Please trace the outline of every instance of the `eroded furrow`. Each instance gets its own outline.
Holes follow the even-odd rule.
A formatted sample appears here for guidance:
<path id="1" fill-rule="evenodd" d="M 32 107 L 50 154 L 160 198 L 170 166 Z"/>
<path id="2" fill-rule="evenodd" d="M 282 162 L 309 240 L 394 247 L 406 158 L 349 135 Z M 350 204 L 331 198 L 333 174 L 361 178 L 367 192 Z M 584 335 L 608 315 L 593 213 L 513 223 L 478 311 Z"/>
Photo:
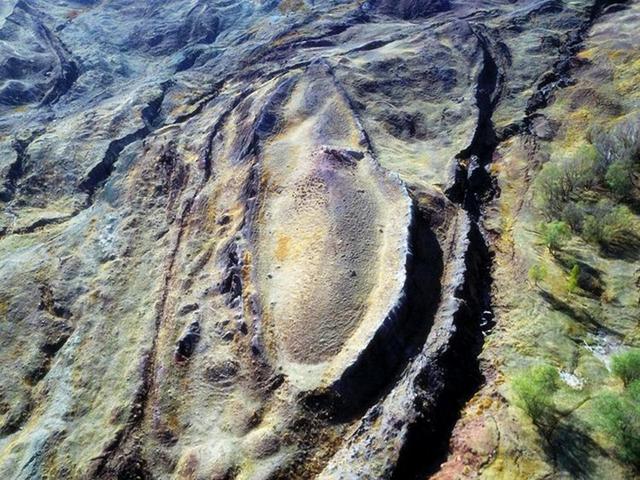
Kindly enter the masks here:
<path id="1" fill-rule="evenodd" d="M 25 173 L 25 166 L 28 161 L 28 146 L 39 137 L 44 132 L 40 130 L 31 132 L 30 136 L 25 139 L 16 138 L 13 142 L 13 148 L 15 152 L 15 160 L 9 167 L 4 180 L 3 190 L 0 190 L 0 200 L 7 203 L 11 201 L 14 197 L 19 181 Z"/>
<path id="2" fill-rule="evenodd" d="M 151 101 L 147 105 L 141 112 L 141 118 L 144 125 L 140 128 L 131 133 L 110 142 L 102 159 L 89 171 L 84 180 L 79 184 L 78 188 L 87 194 L 86 207 L 93 204 L 96 191 L 104 185 L 111 175 L 120 156 L 124 149 L 133 143 L 143 139 L 150 135 L 158 126 L 158 118 L 165 95 L 169 87 L 169 83 L 165 83 L 161 85 L 161 93 Z"/>

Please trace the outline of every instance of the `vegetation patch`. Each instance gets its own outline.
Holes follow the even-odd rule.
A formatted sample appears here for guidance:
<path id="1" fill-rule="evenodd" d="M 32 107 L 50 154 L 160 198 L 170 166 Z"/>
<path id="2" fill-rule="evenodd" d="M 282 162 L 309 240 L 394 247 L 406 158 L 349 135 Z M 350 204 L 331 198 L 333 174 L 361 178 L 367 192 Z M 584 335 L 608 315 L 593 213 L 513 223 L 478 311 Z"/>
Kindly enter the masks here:
<path id="1" fill-rule="evenodd" d="M 595 422 L 610 439 L 615 449 L 615 453 L 620 459 L 633 465 L 636 469 L 640 469 L 640 349 L 633 349 L 624 353 L 614 356 L 612 360 L 612 372 L 623 381 L 625 388 L 620 392 L 615 393 L 611 392 L 602 395 L 598 398 L 596 411 Z"/>
<path id="2" fill-rule="evenodd" d="M 612 372 L 624 382 L 625 386 L 628 386 L 637 381 L 640 380 L 640 349 L 631 349 L 633 350 L 614 356 L 612 360 Z"/>
<path id="3" fill-rule="evenodd" d="M 541 225 L 540 230 L 544 243 L 552 253 L 559 251 L 573 233 L 578 235 L 588 242 L 600 247 L 604 254 L 622 258 L 637 258 L 640 254 L 640 226 L 633 211 L 638 209 L 640 198 L 640 119 L 633 117 L 624 117 L 608 130 L 601 127 L 592 127 L 586 140 L 571 155 L 561 158 L 553 158 L 543 166 L 534 183 L 534 197 L 537 208 L 547 222 Z"/>
<path id="4" fill-rule="evenodd" d="M 516 405 L 523 409 L 537 427 L 544 432 L 548 431 L 552 426 L 555 413 L 555 405 L 553 401 L 553 394 L 558 390 L 559 384 L 559 374 L 557 369 L 547 364 L 540 364 L 529 368 L 513 379 L 512 384 L 513 389 L 517 397 Z"/>

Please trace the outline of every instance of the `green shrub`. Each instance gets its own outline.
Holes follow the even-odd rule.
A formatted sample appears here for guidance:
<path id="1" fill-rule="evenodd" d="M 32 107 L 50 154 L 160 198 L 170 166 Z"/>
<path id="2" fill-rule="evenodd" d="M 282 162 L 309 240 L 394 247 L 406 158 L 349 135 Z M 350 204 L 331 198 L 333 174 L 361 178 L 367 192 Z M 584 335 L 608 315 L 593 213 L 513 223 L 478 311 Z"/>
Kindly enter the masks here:
<path id="1" fill-rule="evenodd" d="M 630 161 L 616 161 L 611 164 L 608 169 L 605 176 L 605 180 L 612 193 L 620 198 L 625 198 L 629 196 L 633 189 L 633 183 L 632 178 L 633 166 Z"/>
<path id="2" fill-rule="evenodd" d="M 567 291 L 570 293 L 574 293 L 576 289 L 577 289 L 579 285 L 580 269 L 579 265 L 575 264 L 572 268 L 570 272 L 569 276 L 567 280 Z"/>
<path id="3" fill-rule="evenodd" d="M 614 204 L 608 200 L 600 200 L 591 210 L 590 214 L 586 215 L 583 227 L 582 236 L 586 241 L 600 245 L 604 249 L 614 253 L 637 248 L 639 243 L 638 234 L 634 232 L 637 228 L 637 222 L 632 213 L 627 206 Z"/>
<path id="4" fill-rule="evenodd" d="M 545 265 L 537 263 L 533 265 L 528 272 L 528 278 L 537 286 L 540 281 L 544 280 L 547 274 L 547 269 Z"/>
<path id="5" fill-rule="evenodd" d="M 552 366 L 545 364 L 541 364 L 530 368 L 514 378 L 512 382 L 513 389 L 517 397 L 516 401 L 516 405 L 523 409 L 525 412 L 539 428 L 544 428 L 549 427 L 555 412 L 555 408 L 553 400 L 553 394 L 557 391 L 559 384 L 559 375 L 557 370 Z"/>
<path id="6" fill-rule="evenodd" d="M 552 253 L 560 250 L 565 243 L 571 238 L 571 232 L 569 227 L 564 221 L 553 221 L 541 226 L 542 234 L 544 243 Z"/>
<path id="7" fill-rule="evenodd" d="M 640 469 L 640 403 L 637 396 L 640 389 L 640 385 L 633 389 L 629 389 L 622 394 L 607 394 L 597 399 L 596 410 L 596 422 L 610 437 L 616 448 L 616 455 L 626 462 L 630 463 Z"/>
<path id="8" fill-rule="evenodd" d="M 615 375 L 622 379 L 622 380 L 626 386 L 640 379 L 640 349 L 633 349 L 626 352 L 616 355 L 612 359 L 612 370 Z"/>
<path id="9" fill-rule="evenodd" d="M 593 215 L 587 215 L 585 218 L 583 230 L 583 238 L 589 242 L 599 244 L 603 242 L 605 237 L 605 226 L 604 217 L 600 217 Z"/>

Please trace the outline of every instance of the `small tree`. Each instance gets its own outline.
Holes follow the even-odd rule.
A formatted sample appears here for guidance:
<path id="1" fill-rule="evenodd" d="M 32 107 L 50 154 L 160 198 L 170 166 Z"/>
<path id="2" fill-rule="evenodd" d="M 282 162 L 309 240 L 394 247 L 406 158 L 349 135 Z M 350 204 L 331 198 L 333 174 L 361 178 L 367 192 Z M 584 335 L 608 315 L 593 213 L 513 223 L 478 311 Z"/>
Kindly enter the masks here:
<path id="1" fill-rule="evenodd" d="M 574 202 L 569 202 L 564 206 L 561 216 L 563 221 L 567 223 L 574 232 L 580 232 L 583 226 L 584 218 L 585 213 L 581 205 Z"/>
<path id="2" fill-rule="evenodd" d="M 572 268 L 570 272 L 569 276 L 567 280 L 567 291 L 570 293 L 574 293 L 579 285 L 580 267 L 576 263 Z"/>
<path id="3" fill-rule="evenodd" d="M 636 468 L 640 468 L 640 397 L 640 382 L 636 381 L 622 394 L 606 394 L 597 399 L 596 423 L 609 435 L 616 447 L 616 453 L 623 461 L 628 462 Z"/>
<path id="4" fill-rule="evenodd" d="M 529 280 L 533 282 L 536 287 L 540 283 L 538 282 L 543 281 L 547 274 L 547 269 L 544 264 L 536 263 L 530 268 L 528 272 L 528 276 Z"/>
<path id="5" fill-rule="evenodd" d="M 544 243 L 552 254 L 553 253 L 559 251 L 566 242 L 571 236 L 571 232 L 569 227 L 564 221 L 553 221 L 542 226 L 542 234 Z"/>
<path id="6" fill-rule="evenodd" d="M 551 426 L 551 421 L 555 412 L 555 406 L 552 398 L 559 386 L 559 375 L 557 369 L 547 364 L 541 364 L 530 368 L 513 379 L 512 384 L 515 393 L 517 397 L 516 405 L 523 409 L 537 427 L 545 430 Z"/>
<path id="7" fill-rule="evenodd" d="M 612 359 L 612 372 L 621 379 L 626 386 L 637 380 L 640 380 L 640 349 L 633 349 L 626 352 L 616 355 Z"/>

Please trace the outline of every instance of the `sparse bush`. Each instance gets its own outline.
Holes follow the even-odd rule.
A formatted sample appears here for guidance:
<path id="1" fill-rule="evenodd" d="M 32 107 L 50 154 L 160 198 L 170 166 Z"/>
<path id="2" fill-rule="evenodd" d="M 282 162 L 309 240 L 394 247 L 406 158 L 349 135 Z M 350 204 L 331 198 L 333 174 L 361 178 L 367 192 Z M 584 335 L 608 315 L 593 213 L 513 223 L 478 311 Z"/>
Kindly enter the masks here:
<path id="1" fill-rule="evenodd" d="M 634 217 L 629 208 L 623 205 L 615 205 L 611 202 L 607 200 L 602 200 L 597 204 L 585 218 L 582 235 L 588 242 L 599 244 L 604 249 L 614 253 L 622 251 L 626 249 L 633 249 L 637 247 L 640 240 L 635 232 L 636 226 L 636 222 Z"/>
<path id="2" fill-rule="evenodd" d="M 615 375 L 622 379 L 622 380 L 626 386 L 640 379 L 640 349 L 633 349 L 617 355 L 612 358 L 612 370 Z"/>
<path id="3" fill-rule="evenodd" d="M 542 235 L 544 243 L 552 253 L 559 251 L 562 247 L 571 237 L 571 232 L 569 227 L 565 222 L 559 221 L 553 221 L 546 224 L 542 225 Z"/>
<path id="4" fill-rule="evenodd" d="M 555 406 L 553 400 L 553 394 L 557 391 L 559 384 L 559 376 L 558 372 L 553 366 L 542 364 L 530 368 L 513 379 L 512 384 L 514 391 L 517 396 L 516 405 L 523 409 L 532 420 L 535 425 L 540 428 L 545 429 L 550 426 L 552 420 L 555 412 Z"/>
<path id="5" fill-rule="evenodd" d="M 580 269 L 579 265 L 575 264 L 572 268 L 570 272 L 569 276 L 567 280 L 567 291 L 570 293 L 574 293 L 579 285 Z"/>
<path id="6" fill-rule="evenodd" d="M 540 281 L 544 280 L 547 274 L 547 269 L 545 265 L 537 263 L 530 268 L 528 272 L 528 278 L 537 286 Z"/>
<path id="7" fill-rule="evenodd" d="M 562 211 L 564 203 L 566 203 L 568 194 L 563 187 L 563 183 L 561 180 L 561 170 L 559 166 L 551 162 L 544 165 L 535 180 L 534 189 L 536 203 L 542 214 L 549 219 L 555 218 L 557 213 Z"/>
<path id="8" fill-rule="evenodd" d="M 567 203 L 581 190 L 589 187 L 593 184 L 595 176 L 593 172 L 597 152 L 592 146 L 588 145 L 578 150 L 575 155 L 560 161 L 552 161 L 544 165 L 537 177 L 535 183 L 536 202 L 542 213 L 550 219 L 560 217 Z"/>
<path id="9" fill-rule="evenodd" d="M 613 303 L 616 299 L 616 295 L 614 291 L 610 289 L 605 289 L 601 294 L 601 301 L 606 304 L 608 304 Z"/>
<path id="10" fill-rule="evenodd" d="M 604 176 L 612 164 L 621 161 L 626 163 L 630 159 L 637 158 L 640 151 L 640 117 L 637 113 L 620 119 L 613 128 L 601 129 L 596 132 L 592 132 L 592 139 L 599 153 L 596 165 L 596 171 L 598 175 Z"/>

